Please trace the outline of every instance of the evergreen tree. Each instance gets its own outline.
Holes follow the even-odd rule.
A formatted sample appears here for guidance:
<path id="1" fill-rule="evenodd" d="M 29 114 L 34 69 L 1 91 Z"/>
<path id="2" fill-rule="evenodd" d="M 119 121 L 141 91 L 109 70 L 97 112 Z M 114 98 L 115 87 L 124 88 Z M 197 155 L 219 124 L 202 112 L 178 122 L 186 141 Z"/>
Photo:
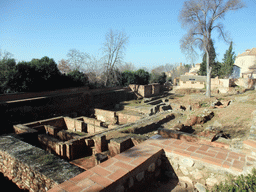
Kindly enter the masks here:
<path id="1" fill-rule="evenodd" d="M 216 55 L 215 49 L 213 43 L 211 39 L 210 41 L 210 49 L 209 53 L 210 67 L 212 67 L 211 77 L 215 77 L 220 75 L 221 68 L 221 64 L 220 63 L 215 61 Z M 207 75 L 206 68 L 206 52 L 203 57 L 203 60 L 200 66 L 199 73 L 198 71 L 199 75 L 205 76 Z"/>
<path id="2" fill-rule="evenodd" d="M 235 57 L 236 57 L 234 52 L 233 49 L 233 42 L 231 41 L 229 48 L 224 55 L 223 62 L 221 69 L 222 76 L 224 77 L 228 77 L 232 74 L 234 62 L 235 62 Z"/>

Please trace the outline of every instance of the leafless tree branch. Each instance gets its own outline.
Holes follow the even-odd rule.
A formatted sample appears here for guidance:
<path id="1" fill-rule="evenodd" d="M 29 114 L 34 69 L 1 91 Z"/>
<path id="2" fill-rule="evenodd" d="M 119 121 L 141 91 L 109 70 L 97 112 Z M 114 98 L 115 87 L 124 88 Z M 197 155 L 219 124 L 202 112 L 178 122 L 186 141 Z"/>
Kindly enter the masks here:
<path id="1" fill-rule="evenodd" d="M 186 54 L 191 55 L 195 55 L 195 47 L 205 51 L 207 56 L 207 88 L 206 95 L 210 98 L 210 75 L 211 71 L 209 65 L 209 59 L 210 41 L 212 41 L 212 32 L 216 29 L 219 34 L 221 38 L 228 42 L 228 37 L 224 30 L 222 23 L 215 24 L 216 20 L 224 19 L 226 13 L 230 11 L 234 11 L 244 7 L 244 3 L 240 0 L 189 0 L 185 1 L 182 9 L 180 12 L 179 19 L 181 23 L 183 28 L 188 28 L 188 31 L 186 35 L 184 35 L 180 42 L 181 44 L 181 50 Z"/>

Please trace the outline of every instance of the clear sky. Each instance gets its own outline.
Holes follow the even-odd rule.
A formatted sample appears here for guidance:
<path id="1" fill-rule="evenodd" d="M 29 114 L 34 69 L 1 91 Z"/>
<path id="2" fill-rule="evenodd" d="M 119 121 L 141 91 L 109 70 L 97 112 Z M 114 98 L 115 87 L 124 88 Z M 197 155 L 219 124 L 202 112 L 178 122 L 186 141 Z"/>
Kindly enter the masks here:
<path id="1" fill-rule="evenodd" d="M 57 62 L 63 59 L 67 59 L 67 54 L 70 49 L 74 49 L 94 55 L 98 55 L 105 40 L 105 35 L 110 29 L 124 31 L 129 37 L 129 42 L 126 52 L 125 61 L 134 63 L 137 68 L 144 67 L 151 69 L 154 67 L 168 63 L 190 63 L 183 54 L 180 49 L 180 45 L 179 41 L 186 32 L 186 30 L 181 28 L 178 18 L 179 12 L 182 8 L 184 0 L 39 0 L 0 0 L 0 50 L 5 50 L 12 53 L 17 61 L 29 61 L 34 58 L 41 58 L 45 56 L 52 58 Z M 228 12 L 223 23 L 227 32 L 229 32 L 234 44 L 234 49 L 236 54 L 241 53 L 250 48 L 256 47 L 256 0 L 245 0 L 246 7 L 235 12 Z M 221 61 L 226 50 L 230 46 L 214 35 L 215 48 L 218 55 L 217 60 Z M 195 63 L 202 61 L 201 53 Z"/>

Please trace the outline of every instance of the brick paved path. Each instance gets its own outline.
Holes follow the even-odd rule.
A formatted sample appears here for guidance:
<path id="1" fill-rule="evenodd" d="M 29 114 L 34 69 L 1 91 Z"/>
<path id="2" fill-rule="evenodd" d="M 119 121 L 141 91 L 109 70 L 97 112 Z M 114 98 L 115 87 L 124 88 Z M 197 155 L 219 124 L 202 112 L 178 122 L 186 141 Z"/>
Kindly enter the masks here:
<path id="1" fill-rule="evenodd" d="M 174 154 L 192 158 L 193 159 L 197 160 L 217 166 L 228 169 L 232 169 L 233 171 L 242 172 L 244 167 L 246 164 L 246 160 L 254 162 L 256 159 L 253 158 L 248 156 L 247 159 L 245 154 L 238 153 L 232 152 L 229 150 L 221 148 L 206 145 L 202 144 L 198 144 L 169 138 L 170 139 L 160 139 L 148 140 L 147 143 L 153 146 L 157 146 L 162 148 L 168 153 L 174 153 Z"/>
<path id="2" fill-rule="evenodd" d="M 163 138 L 160 136 L 154 139 L 150 139 L 112 158 L 104 162 L 97 166 L 92 168 L 65 182 L 49 190 L 50 192 L 71 191 L 69 192 L 86 191 L 99 191 L 114 183 L 116 180 L 121 178 L 134 169 L 153 155 L 163 151 L 167 154 L 174 154 L 179 156 L 188 157 L 207 164 L 210 166 L 216 166 L 218 170 L 222 169 L 234 174 L 241 174 L 246 173 L 246 170 L 256 164 L 256 157 L 250 154 L 238 153 L 226 149 L 203 144 L 199 144 L 170 138 Z M 251 147 L 256 147 L 256 142 L 249 140 L 247 140 L 243 143 Z"/>

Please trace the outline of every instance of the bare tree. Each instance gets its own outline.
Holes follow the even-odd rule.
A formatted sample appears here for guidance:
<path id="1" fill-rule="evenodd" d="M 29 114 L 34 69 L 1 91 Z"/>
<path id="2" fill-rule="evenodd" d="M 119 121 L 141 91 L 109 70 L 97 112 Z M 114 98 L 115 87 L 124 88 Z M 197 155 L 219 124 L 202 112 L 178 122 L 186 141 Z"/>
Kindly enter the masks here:
<path id="1" fill-rule="evenodd" d="M 136 69 L 135 65 L 133 63 L 129 62 L 125 62 L 125 63 L 120 65 L 119 68 L 120 71 L 123 72 L 128 70 L 129 71 L 135 71 Z"/>
<path id="2" fill-rule="evenodd" d="M 88 70 L 88 65 L 90 58 L 90 56 L 86 53 L 81 52 L 78 50 L 74 49 L 70 49 L 68 53 L 67 54 L 68 60 L 67 60 L 72 69 L 73 70 L 77 70 L 82 71 L 84 72 Z"/>
<path id="3" fill-rule="evenodd" d="M 105 80 L 105 87 L 109 81 L 113 82 L 117 82 L 118 80 L 117 73 L 117 67 L 121 64 L 122 64 L 124 58 L 127 42 L 128 44 L 128 38 L 126 34 L 127 33 L 116 31 L 115 33 L 111 28 L 107 33 L 105 37 L 105 42 L 103 46 L 103 52 L 104 56 L 103 58 L 104 62 L 104 66 L 105 76 L 104 74 Z"/>
<path id="4" fill-rule="evenodd" d="M 67 73 L 71 72 L 71 68 L 67 60 L 62 59 L 62 60 L 58 62 L 58 69 L 59 69 L 61 73 L 67 74 Z"/>
<path id="5" fill-rule="evenodd" d="M 206 62 L 207 60 L 207 73 L 206 92 L 206 96 L 209 97 L 211 96 L 211 76 L 210 78 L 211 70 L 209 60 L 210 41 L 212 40 L 212 33 L 215 28 L 218 32 L 220 37 L 224 39 L 224 41 L 228 42 L 228 37 L 224 30 L 222 22 L 216 24 L 217 20 L 224 19 L 226 13 L 230 11 L 235 11 L 245 6 L 241 0 L 227 0 L 229 1 L 221 0 L 189 0 L 185 1 L 182 9 L 180 12 L 179 18 L 182 24 L 182 27 L 188 28 L 188 32 L 181 40 L 181 48 L 186 54 L 193 55 L 195 52 L 195 47 L 205 51 L 207 57 Z"/>

